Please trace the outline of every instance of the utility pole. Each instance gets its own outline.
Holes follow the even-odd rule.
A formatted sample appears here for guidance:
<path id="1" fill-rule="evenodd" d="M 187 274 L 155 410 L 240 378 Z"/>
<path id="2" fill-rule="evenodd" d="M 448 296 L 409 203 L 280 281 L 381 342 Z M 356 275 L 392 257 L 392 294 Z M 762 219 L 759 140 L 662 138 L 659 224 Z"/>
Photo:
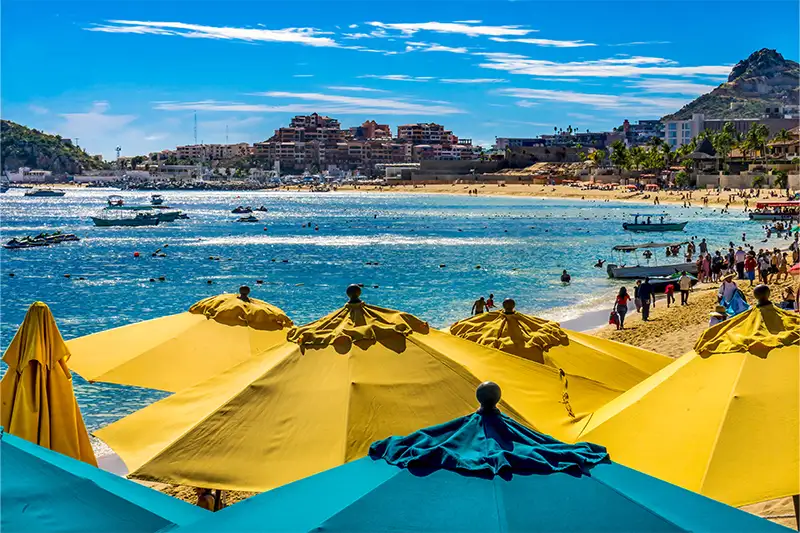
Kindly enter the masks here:
<path id="1" fill-rule="evenodd" d="M 226 144 L 229 144 L 228 131 L 228 125 L 226 125 L 226 134 L 225 138 Z"/>
<path id="2" fill-rule="evenodd" d="M 194 144 L 197 145 L 197 115 L 195 110 L 194 113 Z"/>
<path id="3" fill-rule="evenodd" d="M 79 137 L 75 137 L 75 146 L 78 147 L 79 147 Z"/>

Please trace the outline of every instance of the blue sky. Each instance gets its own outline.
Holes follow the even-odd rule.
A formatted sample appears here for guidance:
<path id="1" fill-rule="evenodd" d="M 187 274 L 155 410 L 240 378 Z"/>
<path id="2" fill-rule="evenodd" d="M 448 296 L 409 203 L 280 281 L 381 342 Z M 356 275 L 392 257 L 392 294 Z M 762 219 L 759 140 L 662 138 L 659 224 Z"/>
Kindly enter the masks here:
<path id="1" fill-rule="evenodd" d="M 478 143 L 491 144 L 496 136 L 529 136 L 553 131 L 553 127 L 604 130 L 628 120 L 659 118 L 724 81 L 732 65 L 759 48 L 775 48 L 789 59 L 798 60 L 798 2 L 700 1 L 531 1 L 380 1 L 359 2 L 255 1 L 72 1 L 2 0 L 2 117 L 75 139 L 90 152 L 112 158 L 116 144 L 129 156 L 193 142 L 193 112 L 198 112 L 198 140 L 213 143 L 229 142 L 263 141 L 292 116 L 316 111 L 338 118 L 345 128 L 371 118 L 390 125 L 433 120 Z"/>

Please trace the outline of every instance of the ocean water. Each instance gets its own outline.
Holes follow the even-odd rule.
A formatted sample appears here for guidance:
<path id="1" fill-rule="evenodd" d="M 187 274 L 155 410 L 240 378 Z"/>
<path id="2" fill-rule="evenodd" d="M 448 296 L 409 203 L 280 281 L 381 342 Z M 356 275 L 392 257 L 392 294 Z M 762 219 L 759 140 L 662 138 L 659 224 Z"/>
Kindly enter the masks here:
<path id="1" fill-rule="evenodd" d="M 3 240 L 57 229 L 78 234 L 82 241 L 28 250 L 0 250 L 0 348 L 5 349 L 33 300 L 49 304 L 65 339 L 182 311 L 200 299 L 249 284 L 253 296 L 281 307 L 299 325 L 316 319 L 345 304 L 345 288 L 352 283 L 362 283 L 365 302 L 412 313 L 442 328 L 468 315 L 474 299 L 493 293 L 498 306 L 506 296 L 515 298 L 519 310 L 563 321 L 600 306 L 607 306 L 622 283 L 608 279 L 604 270 L 593 266 L 598 258 L 613 259 L 611 246 L 653 240 L 682 240 L 692 236 L 705 237 L 713 248 L 726 246 L 747 231 L 751 238 L 763 238 L 760 223 L 747 221 L 741 211 L 721 215 L 720 210 L 661 206 L 657 209 L 689 222 L 686 233 L 632 235 L 623 231 L 620 224 L 632 212 L 653 211 L 653 207 L 611 202 L 588 202 L 532 198 L 381 193 L 167 192 L 167 203 L 188 213 L 191 219 L 142 228 L 95 228 L 88 217 L 104 206 L 109 190 L 71 190 L 63 198 L 27 198 L 17 189 L 0 196 L 0 230 Z M 76 392 L 89 428 L 94 430 L 163 396 L 162 392 L 86 382 L 76 377 Z M 238 216 L 229 212 L 238 205 L 266 206 L 270 211 L 256 214 L 260 223 L 235 223 Z M 150 194 L 124 192 L 127 205 L 148 203 Z M 562 269 L 569 269 L 573 282 L 564 286 L 559 280 Z M 151 257 L 158 248 L 166 257 Z"/>

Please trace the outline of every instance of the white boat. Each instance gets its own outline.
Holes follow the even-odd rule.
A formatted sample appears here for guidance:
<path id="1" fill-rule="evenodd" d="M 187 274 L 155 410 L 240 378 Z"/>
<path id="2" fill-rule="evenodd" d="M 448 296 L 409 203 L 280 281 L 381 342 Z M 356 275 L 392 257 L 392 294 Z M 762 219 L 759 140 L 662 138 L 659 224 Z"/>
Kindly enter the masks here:
<path id="1" fill-rule="evenodd" d="M 50 188 L 38 188 L 38 187 L 24 193 L 24 196 L 31 197 L 61 197 L 65 196 L 66 192 L 60 189 Z"/>
<path id="2" fill-rule="evenodd" d="M 791 221 L 796 219 L 800 219 L 800 201 L 769 202 L 760 202 L 756 204 L 756 208 L 748 214 L 751 220 L 765 220 L 776 221 L 780 220 Z"/>
<path id="3" fill-rule="evenodd" d="M 637 279 L 649 277 L 667 276 L 685 271 L 692 274 L 697 274 L 697 265 L 693 262 L 687 262 L 663 264 L 658 264 L 657 255 L 650 250 L 662 249 L 662 250 L 678 248 L 689 243 L 685 241 L 682 242 L 656 243 L 652 242 L 638 245 L 624 245 L 616 246 L 612 249 L 619 254 L 620 258 L 618 264 L 608 263 L 606 267 L 608 277 L 616 279 Z M 636 264 L 629 264 L 622 260 L 624 254 L 635 254 L 630 257 Z M 645 250 L 641 256 L 645 264 L 640 264 L 640 256 L 635 253 L 641 250 Z"/>

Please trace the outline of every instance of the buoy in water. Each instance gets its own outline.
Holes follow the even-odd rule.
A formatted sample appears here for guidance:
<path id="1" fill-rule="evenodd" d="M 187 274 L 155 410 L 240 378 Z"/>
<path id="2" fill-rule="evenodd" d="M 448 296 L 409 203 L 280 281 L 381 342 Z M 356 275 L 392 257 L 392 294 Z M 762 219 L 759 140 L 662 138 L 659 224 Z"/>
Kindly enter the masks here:
<path id="1" fill-rule="evenodd" d="M 207 280 L 207 284 L 211 284 L 214 282 L 211 280 Z"/>
<path id="2" fill-rule="evenodd" d="M 445 268 L 446 266 L 446 264 L 441 264 L 440 263 L 439 268 Z"/>
<path id="3" fill-rule="evenodd" d="M 69 279 L 71 276 L 70 274 L 65 274 L 64 277 Z"/>
<path id="4" fill-rule="evenodd" d="M 256 284 L 263 284 L 263 280 L 256 280 Z"/>
<path id="5" fill-rule="evenodd" d="M 165 281 L 167 279 L 163 276 L 162 276 L 158 278 L 160 282 L 161 281 Z"/>
<path id="6" fill-rule="evenodd" d="M 9 273 L 9 277 L 15 277 L 15 273 L 11 272 L 13 273 Z"/>
<path id="7" fill-rule="evenodd" d="M 481 269 L 481 266 L 480 265 L 476 265 L 475 268 L 476 269 Z"/>
<path id="8" fill-rule="evenodd" d="M 154 282 L 157 281 L 153 278 L 150 278 L 149 280 L 150 282 Z"/>
<path id="9" fill-rule="evenodd" d="M 137 251 L 136 250 L 133 254 L 134 259 L 135 258 L 138 258 L 140 255 L 141 254 Z"/>

